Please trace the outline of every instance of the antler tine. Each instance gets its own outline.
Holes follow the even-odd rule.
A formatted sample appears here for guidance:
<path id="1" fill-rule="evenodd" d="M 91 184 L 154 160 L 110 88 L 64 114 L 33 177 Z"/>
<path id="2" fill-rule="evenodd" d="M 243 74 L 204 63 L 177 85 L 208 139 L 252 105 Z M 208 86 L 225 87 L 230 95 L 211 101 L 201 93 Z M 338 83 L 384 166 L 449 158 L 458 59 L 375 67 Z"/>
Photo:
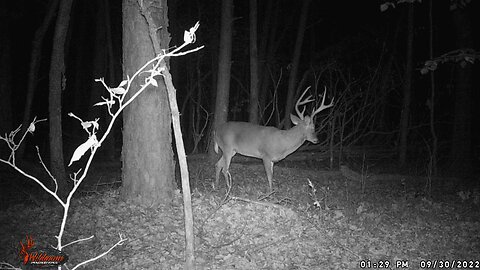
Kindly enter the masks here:
<path id="1" fill-rule="evenodd" d="M 300 113 L 299 109 L 299 106 L 303 105 L 310 102 L 314 101 L 315 100 L 311 99 L 313 97 L 310 95 L 306 98 L 303 100 L 302 100 L 304 96 L 310 88 L 310 86 L 305 89 L 305 90 L 299 98 L 296 103 L 295 108 L 295 109 L 297 113 L 300 118 L 300 119 L 304 119 L 304 117 L 305 107 Z"/>
<path id="2" fill-rule="evenodd" d="M 323 110 L 333 106 L 334 99 L 333 97 L 330 103 L 331 104 L 325 105 L 326 92 L 327 90 L 325 85 L 325 89 L 322 100 L 320 107 L 315 110 L 312 111 L 311 117 L 313 118 L 314 116 L 315 115 Z"/>

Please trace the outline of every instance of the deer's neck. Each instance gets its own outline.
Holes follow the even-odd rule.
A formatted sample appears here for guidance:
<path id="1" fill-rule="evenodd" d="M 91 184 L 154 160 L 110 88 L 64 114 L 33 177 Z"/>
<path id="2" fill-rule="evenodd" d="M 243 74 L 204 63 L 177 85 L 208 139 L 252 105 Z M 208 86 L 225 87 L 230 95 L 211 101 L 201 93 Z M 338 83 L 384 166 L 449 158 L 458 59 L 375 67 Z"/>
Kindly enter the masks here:
<path id="1" fill-rule="evenodd" d="M 295 151 L 303 144 L 306 139 L 306 135 L 305 137 L 302 127 L 296 126 L 288 130 L 282 131 L 283 135 L 281 140 L 276 143 L 281 144 L 281 147 L 280 147 L 283 151 L 278 155 L 277 160 L 280 160 Z"/>

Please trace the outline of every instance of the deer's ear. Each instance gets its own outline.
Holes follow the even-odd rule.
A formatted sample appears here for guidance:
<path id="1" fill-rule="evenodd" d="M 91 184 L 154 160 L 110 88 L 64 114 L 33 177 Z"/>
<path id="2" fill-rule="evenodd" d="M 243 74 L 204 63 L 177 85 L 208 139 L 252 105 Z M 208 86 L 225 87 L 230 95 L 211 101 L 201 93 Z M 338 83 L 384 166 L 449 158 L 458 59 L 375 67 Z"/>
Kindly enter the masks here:
<path id="1" fill-rule="evenodd" d="M 290 116 L 291 120 L 294 125 L 298 125 L 298 123 L 302 120 L 296 116 L 292 114 L 290 114 Z"/>

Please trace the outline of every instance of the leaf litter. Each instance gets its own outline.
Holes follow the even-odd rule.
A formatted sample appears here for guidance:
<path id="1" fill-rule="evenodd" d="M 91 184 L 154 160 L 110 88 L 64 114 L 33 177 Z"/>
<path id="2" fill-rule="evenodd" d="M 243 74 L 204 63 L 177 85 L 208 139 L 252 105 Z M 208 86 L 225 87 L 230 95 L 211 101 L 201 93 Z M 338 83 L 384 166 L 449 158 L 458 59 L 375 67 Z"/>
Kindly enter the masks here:
<path id="1" fill-rule="evenodd" d="M 390 181 L 372 181 L 368 183 L 365 194 L 361 194 L 359 183 L 348 182 L 340 176 L 321 171 L 276 167 L 275 174 L 277 192 L 269 196 L 260 196 L 267 187 L 262 166 L 245 167 L 234 164 L 231 168 L 234 179 L 234 189 L 225 201 L 225 189 L 213 191 L 208 184 L 212 179 L 194 180 L 198 186 L 194 190 L 192 201 L 195 221 L 195 241 L 197 269 L 358 269 L 361 261 L 408 261 L 410 268 L 419 268 L 419 261 L 438 259 L 480 260 L 480 238 L 479 207 L 473 198 L 466 200 L 455 195 L 459 190 L 453 189 L 448 193 L 443 190 L 437 198 L 414 195 L 415 180 L 411 184 L 411 191 L 405 189 L 405 181 L 400 184 Z M 174 205 L 167 207 L 145 206 L 123 200 L 116 188 L 102 193 L 80 196 L 73 202 L 66 228 L 64 243 L 95 235 L 92 240 L 69 246 L 63 250 L 69 255 L 68 268 L 106 250 L 118 240 L 118 234 L 122 233 L 128 240 L 124 245 L 116 248 L 106 256 L 88 265 L 85 269 L 183 269 L 185 238 L 181 194 L 176 194 Z M 20 265 L 19 242 L 29 235 L 33 237 L 39 245 L 54 245 L 62 210 L 57 206 L 46 203 L 39 206 L 20 204 L 0 212 L 0 260 L 15 265 Z M 314 200 L 308 192 L 308 178 L 323 194 L 318 198 L 321 207 L 314 207 Z"/>

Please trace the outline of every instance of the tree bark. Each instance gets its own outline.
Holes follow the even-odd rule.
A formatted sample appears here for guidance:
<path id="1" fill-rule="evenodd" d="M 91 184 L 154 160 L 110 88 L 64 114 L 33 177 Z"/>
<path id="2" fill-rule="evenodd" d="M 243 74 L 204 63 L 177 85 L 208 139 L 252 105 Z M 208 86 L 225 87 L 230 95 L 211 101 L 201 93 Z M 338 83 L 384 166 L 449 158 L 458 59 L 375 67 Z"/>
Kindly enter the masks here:
<path id="1" fill-rule="evenodd" d="M 53 47 L 50 66 L 49 77 L 49 121 L 50 163 L 50 169 L 58 184 L 59 194 L 63 196 L 67 194 L 67 180 L 64 163 L 63 150 L 62 117 L 62 92 L 64 88 L 65 78 L 65 44 L 67 32 L 69 27 L 70 15 L 73 0 L 65 0 L 60 2 L 59 11 L 57 17 L 55 30 L 53 40 Z"/>
<path id="2" fill-rule="evenodd" d="M 408 5 L 407 26 L 407 48 L 406 57 L 405 82 L 403 92 L 403 99 L 401 115 L 400 126 L 399 158 L 399 162 L 400 166 L 404 166 L 406 162 L 408 146 L 409 121 L 410 115 L 411 93 L 413 79 L 413 51 L 414 29 L 414 3 Z"/>
<path id="3" fill-rule="evenodd" d="M 453 128 L 451 147 L 451 157 L 453 162 L 452 167 L 455 171 L 463 173 L 469 173 L 472 169 L 472 128 L 473 84 L 472 80 L 473 72 L 473 65 L 465 61 L 464 66 L 457 64 L 455 74 L 455 92 Z M 468 6 L 466 7 L 459 7 L 452 11 L 452 17 L 454 26 L 456 33 L 456 44 L 458 49 L 469 48 L 473 48 L 473 32 L 470 18 L 468 12 Z"/>
<path id="4" fill-rule="evenodd" d="M 258 80 L 259 76 L 258 67 L 258 54 L 257 41 L 258 43 L 257 34 L 257 0 L 250 0 L 250 5 L 249 9 L 250 13 L 250 95 L 249 122 L 256 124 L 258 123 L 259 107 L 259 103 L 258 99 L 259 95 L 259 87 Z"/>
<path id="5" fill-rule="evenodd" d="M 214 129 L 218 128 L 218 126 L 227 121 L 228 116 L 228 112 L 231 69 L 232 34 L 233 14 L 233 0 L 223 0 L 221 10 L 221 23 L 218 65 L 218 69 L 215 106 L 214 125 Z M 210 147 L 210 153 L 214 154 L 213 147 Z"/>
<path id="6" fill-rule="evenodd" d="M 300 16 L 298 30 L 294 50 L 292 61 L 292 64 L 289 76 L 287 98 L 285 107 L 284 124 L 285 129 L 289 129 L 291 126 L 290 115 L 293 108 L 294 98 L 296 87 L 299 65 L 300 61 L 301 51 L 303 43 L 308 13 L 308 8 L 311 0 L 304 0 L 301 11 Z"/>
<path id="7" fill-rule="evenodd" d="M 123 116 L 123 138 L 122 161 L 123 166 L 122 173 L 123 185 L 122 194 L 125 199 L 136 199 L 143 203 L 151 205 L 168 204 L 172 202 L 174 186 L 174 168 L 171 131 L 171 116 L 165 84 L 159 80 L 158 87 L 151 87 L 147 89 L 133 102 L 125 110 Z M 130 0 L 123 0 L 123 54 L 124 76 L 131 75 L 139 69 L 144 63 L 153 58 L 157 47 L 167 49 L 170 40 L 168 32 L 167 5 L 165 0 L 144 1 Z M 154 43 L 149 34 L 150 28 L 140 9 L 139 3 L 145 4 L 145 11 L 158 21 L 153 22 L 159 27 L 154 35 L 158 35 L 159 44 Z M 140 89 L 146 75 L 142 75 L 133 82 L 126 98 L 127 99 Z"/>

